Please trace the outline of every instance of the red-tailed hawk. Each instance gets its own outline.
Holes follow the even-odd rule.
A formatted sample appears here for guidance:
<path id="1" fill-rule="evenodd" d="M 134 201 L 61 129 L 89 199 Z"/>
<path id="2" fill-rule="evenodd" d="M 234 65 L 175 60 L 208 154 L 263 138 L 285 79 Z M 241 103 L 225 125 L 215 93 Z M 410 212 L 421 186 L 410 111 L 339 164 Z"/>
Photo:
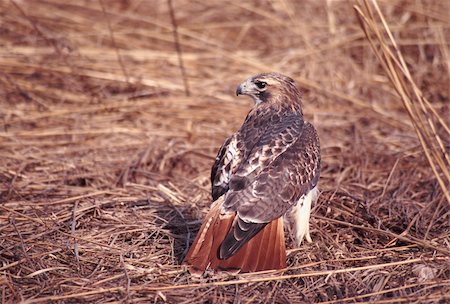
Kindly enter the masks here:
<path id="1" fill-rule="evenodd" d="M 296 239 L 299 245 L 305 237 L 310 243 L 309 222 L 311 205 L 316 196 L 320 170 L 320 154 L 319 139 L 315 128 L 303 118 L 301 95 L 293 79 L 277 73 L 264 73 L 250 78 L 238 86 L 235 94 L 251 96 L 255 102 L 253 109 L 249 112 L 241 128 L 224 142 L 218 153 L 211 172 L 212 192 L 213 203 L 185 259 L 194 271 L 203 271 L 208 268 L 246 272 L 286 268 L 286 253 L 283 223 L 283 216 L 290 216 L 295 222 Z"/>

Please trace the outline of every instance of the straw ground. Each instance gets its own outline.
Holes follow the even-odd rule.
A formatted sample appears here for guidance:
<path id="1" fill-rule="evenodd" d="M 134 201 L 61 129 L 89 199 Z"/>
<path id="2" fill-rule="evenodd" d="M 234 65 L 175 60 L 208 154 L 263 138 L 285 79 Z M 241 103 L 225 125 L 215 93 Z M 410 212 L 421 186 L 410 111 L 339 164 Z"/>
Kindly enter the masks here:
<path id="1" fill-rule="evenodd" d="M 267 303 L 332 302 L 445 302 L 450 292 L 448 179 L 450 64 L 450 5 L 448 1 L 383 1 L 375 2 L 278 0 L 274 1 L 146 1 L 124 0 L 74 1 L 50 0 L 31 1 L 0 1 L 0 269 L 0 290 L 3 303 L 70 302 Z M 209 273 L 202 277 L 192 277 L 180 263 L 210 204 L 209 171 L 220 143 L 240 126 L 252 102 L 232 96 L 237 84 L 249 76 L 264 71 L 277 71 L 293 76 L 304 92 L 305 116 L 320 130 L 323 160 L 320 197 L 312 213 L 312 243 L 290 248 L 287 270 L 236 276 L 224 273 Z"/>

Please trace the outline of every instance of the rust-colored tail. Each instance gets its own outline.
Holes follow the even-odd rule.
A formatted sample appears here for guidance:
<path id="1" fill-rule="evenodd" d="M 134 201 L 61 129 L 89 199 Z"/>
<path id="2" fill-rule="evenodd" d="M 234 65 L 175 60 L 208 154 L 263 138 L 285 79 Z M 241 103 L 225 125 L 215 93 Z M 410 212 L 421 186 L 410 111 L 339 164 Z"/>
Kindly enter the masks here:
<path id="1" fill-rule="evenodd" d="M 233 223 L 234 215 L 220 215 L 220 207 L 224 200 L 220 199 L 213 204 L 202 225 L 184 261 L 192 267 L 194 271 L 199 271 L 203 272 L 208 266 L 212 269 L 221 270 L 237 270 L 241 272 L 250 272 L 277 269 L 281 269 L 286 267 L 286 252 L 283 225 L 283 218 L 281 217 L 269 223 L 232 256 L 223 260 L 219 259 L 219 248 L 229 231 Z"/>

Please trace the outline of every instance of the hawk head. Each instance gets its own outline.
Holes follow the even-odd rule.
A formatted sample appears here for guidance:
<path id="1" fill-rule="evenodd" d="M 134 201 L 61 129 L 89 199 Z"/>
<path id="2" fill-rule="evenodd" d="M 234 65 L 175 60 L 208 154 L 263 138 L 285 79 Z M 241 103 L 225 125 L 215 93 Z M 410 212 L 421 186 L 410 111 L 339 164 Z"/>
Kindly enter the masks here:
<path id="1" fill-rule="evenodd" d="M 236 95 L 247 95 L 253 98 L 256 104 L 262 104 L 266 103 L 275 104 L 290 104 L 295 103 L 301 106 L 301 97 L 300 92 L 296 85 L 295 81 L 290 77 L 277 73 L 263 73 L 249 78 L 238 86 L 236 90 Z"/>

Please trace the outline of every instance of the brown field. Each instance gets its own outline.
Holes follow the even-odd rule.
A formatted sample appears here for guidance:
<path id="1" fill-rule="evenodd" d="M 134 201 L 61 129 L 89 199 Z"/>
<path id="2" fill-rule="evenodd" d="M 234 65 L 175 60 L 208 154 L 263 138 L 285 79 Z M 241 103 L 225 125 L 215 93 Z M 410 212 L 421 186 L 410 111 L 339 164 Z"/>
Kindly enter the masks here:
<path id="1" fill-rule="evenodd" d="M 2 303 L 68 302 L 215 303 L 291 303 L 316 302 L 443 303 L 450 300 L 450 163 L 449 158 L 450 136 L 450 0 L 378 1 L 381 16 L 373 2 L 272 0 L 258 1 L 205 1 L 171 0 L 152 0 L 100 0 L 96 1 L 30 0 L 0 0 L 0 291 Z M 209 172 L 218 148 L 226 137 L 238 129 L 252 104 L 249 98 L 235 98 L 235 87 L 250 75 L 274 70 L 294 77 L 304 92 L 305 115 L 319 130 L 322 153 L 321 195 L 312 212 L 312 241 L 294 249 L 290 238 L 287 270 L 250 274 L 207 273 L 202 277 L 191 276 L 181 262 L 211 202 Z M 361 22 L 352 6 L 358 4 L 367 23 Z"/>

